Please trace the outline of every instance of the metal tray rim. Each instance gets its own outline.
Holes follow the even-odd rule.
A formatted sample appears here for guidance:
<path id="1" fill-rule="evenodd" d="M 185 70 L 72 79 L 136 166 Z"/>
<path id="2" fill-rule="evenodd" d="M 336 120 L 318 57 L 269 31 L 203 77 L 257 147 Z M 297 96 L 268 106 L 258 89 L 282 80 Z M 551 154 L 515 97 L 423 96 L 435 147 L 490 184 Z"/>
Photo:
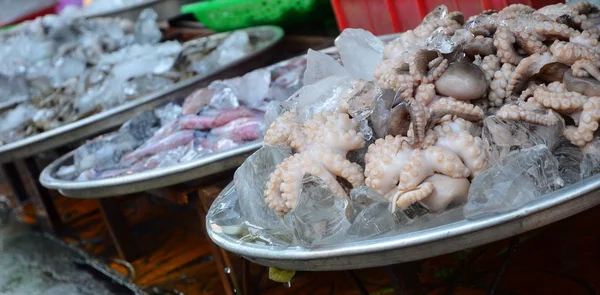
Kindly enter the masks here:
<path id="1" fill-rule="evenodd" d="M 0 146 L 0 163 L 11 161 L 15 158 L 7 156 L 11 151 L 22 149 L 29 145 L 54 138 L 53 137 L 84 127 L 92 123 L 97 123 L 110 117 L 117 114 L 128 111 L 136 107 L 152 101 L 162 96 L 168 95 L 174 91 L 199 82 L 247 60 L 252 55 L 261 53 L 271 47 L 283 37 L 284 33 L 282 28 L 276 26 L 266 25 L 242 29 L 246 31 L 263 30 L 272 30 L 276 36 L 267 44 L 259 47 L 251 54 L 235 61 L 221 68 L 214 72 L 202 75 L 198 75 L 174 84 L 173 86 L 163 90 L 145 95 L 139 98 L 97 114 L 76 121 L 42 133 Z M 36 149 L 34 152 L 24 153 L 19 158 L 23 158 L 41 151 Z M 225 32 L 204 37 L 228 35 L 232 32 Z M 42 150 L 47 150 L 47 147 Z"/>
<path id="2" fill-rule="evenodd" d="M 86 18 L 109 17 L 111 15 L 121 13 L 130 10 L 134 10 L 139 8 L 148 7 L 157 4 L 157 3 L 171 1 L 169 0 L 152 0 L 144 2 L 138 3 L 131 5 L 115 8 L 109 10 L 92 13 L 88 14 L 84 13 L 80 16 Z"/>
<path id="3" fill-rule="evenodd" d="M 479 231 L 523 218 L 549 209 L 590 193 L 600 188 L 600 175 L 595 175 L 571 185 L 545 195 L 517 209 L 492 216 L 485 216 L 475 219 L 465 219 L 422 230 L 402 234 L 369 239 L 358 242 L 351 242 L 342 244 L 330 245 L 312 249 L 301 248 L 297 246 L 283 247 L 269 246 L 240 242 L 233 238 L 224 234 L 215 233 L 207 221 L 206 226 L 209 236 L 216 244 L 224 249 L 243 256 L 260 259 L 285 261 L 329 259 L 344 256 L 361 255 L 412 247 Z M 589 205 L 596 206 L 600 201 Z M 545 225 L 540 223 L 537 227 Z"/>
<path id="4" fill-rule="evenodd" d="M 217 153 L 207 155 L 196 160 L 163 168 L 149 170 L 124 176 L 119 177 L 88 181 L 72 181 L 62 180 L 52 177 L 52 173 L 58 169 L 65 161 L 73 156 L 76 151 L 76 149 L 64 155 L 46 167 L 40 175 L 40 181 L 42 185 L 50 189 L 71 190 L 81 190 L 123 185 L 130 183 L 139 182 L 168 175 L 175 173 L 179 173 L 204 166 L 208 164 L 240 154 L 258 149 L 264 144 L 262 140 L 257 141 L 249 142 L 233 149 Z"/>

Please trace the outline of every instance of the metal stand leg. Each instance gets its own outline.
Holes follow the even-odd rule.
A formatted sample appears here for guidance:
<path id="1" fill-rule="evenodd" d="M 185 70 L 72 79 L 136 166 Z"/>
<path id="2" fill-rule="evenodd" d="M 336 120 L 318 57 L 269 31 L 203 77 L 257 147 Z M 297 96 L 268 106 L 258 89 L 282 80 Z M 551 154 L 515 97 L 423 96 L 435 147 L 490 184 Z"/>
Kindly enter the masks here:
<path id="1" fill-rule="evenodd" d="M 63 226 L 61 218 L 56 208 L 52 197 L 47 189 L 40 184 L 39 180 L 40 170 L 34 158 L 29 157 L 29 158 L 24 159 L 24 163 L 26 170 L 26 175 L 27 179 L 35 193 L 29 197 L 37 208 L 45 213 L 48 221 L 47 229 L 56 233 L 59 233 Z"/>
<path id="2" fill-rule="evenodd" d="M 100 210 L 103 220 L 106 225 L 115 246 L 121 258 L 126 261 L 133 261 L 137 259 L 141 256 L 141 252 L 137 246 L 136 242 L 118 201 L 114 198 L 105 198 L 99 200 L 99 204 Z"/>
<path id="3" fill-rule="evenodd" d="M 14 194 L 19 202 L 26 202 L 28 199 L 28 195 L 24 187 L 25 187 L 21 179 L 17 168 L 16 167 L 15 163 L 11 162 L 2 164 L 2 167 L 5 173 L 4 173 L 8 181 L 12 188 Z"/>
<path id="4" fill-rule="evenodd" d="M 418 264 L 415 262 L 410 262 L 406 263 L 400 264 L 393 266 L 383 267 L 390 277 L 394 291 L 394 295 L 419 295 L 421 294 L 419 278 L 418 277 Z"/>
<path id="5" fill-rule="evenodd" d="M 508 249 L 500 268 L 497 273 L 494 280 L 487 293 L 489 295 L 494 295 L 506 271 L 509 261 L 516 249 L 520 240 L 520 236 L 513 236 L 510 241 Z"/>
<path id="6" fill-rule="evenodd" d="M 356 274 L 351 270 L 346 270 L 345 273 L 350 279 L 353 283 L 359 292 L 360 295 L 369 295 L 369 293 L 360 280 Z"/>
<path id="7" fill-rule="evenodd" d="M 209 240 L 212 255 L 217 266 L 217 270 L 223 286 L 226 295 L 235 295 L 240 288 L 234 273 L 232 270 L 232 266 L 227 256 L 227 253 Z M 203 226 L 201 231 L 206 232 L 205 221 L 207 209 L 203 203 L 199 192 L 196 191 L 189 194 L 188 197 L 190 204 L 195 207 L 198 216 Z M 208 237 L 208 233 L 204 233 L 206 237 Z"/>
<path id="8" fill-rule="evenodd" d="M 259 295 L 260 283 L 265 268 L 262 266 L 254 264 L 247 260 L 243 258 L 243 272 L 242 277 L 243 295 Z"/>

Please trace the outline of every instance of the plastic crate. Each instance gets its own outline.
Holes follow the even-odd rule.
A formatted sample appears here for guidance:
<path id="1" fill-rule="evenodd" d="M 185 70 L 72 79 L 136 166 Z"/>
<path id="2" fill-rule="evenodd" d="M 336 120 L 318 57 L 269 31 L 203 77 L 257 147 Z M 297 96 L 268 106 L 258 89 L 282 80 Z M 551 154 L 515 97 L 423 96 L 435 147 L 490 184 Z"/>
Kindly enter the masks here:
<path id="1" fill-rule="evenodd" d="M 184 5 L 180 8 L 182 13 L 186 14 L 190 13 L 194 15 L 196 19 L 207 27 L 216 31 L 226 31 L 265 24 L 284 25 L 301 21 L 309 17 L 313 11 L 316 4 L 323 0 L 214 0 Z"/>
<path id="2" fill-rule="evenodd" d="M 466 18 L 480 13 L 485 10 L 492 9 L 499 10 L 509 5 L 519 3 L 538 8 L 548 5 L 560 3 L 564 3 L 564 1 L 552 0 L 524 0 L 520 1 L 516 0 L 331 0 L 340 32 L 346 28 L 360 28 L 371 31 L 374 35 L 380 35 L 406 31 L 414 28 L 419 25 L 424 17 L 437 6 L 443 4 L 447 6 L 450 11 L 459 11 L 463 12 Z"/>

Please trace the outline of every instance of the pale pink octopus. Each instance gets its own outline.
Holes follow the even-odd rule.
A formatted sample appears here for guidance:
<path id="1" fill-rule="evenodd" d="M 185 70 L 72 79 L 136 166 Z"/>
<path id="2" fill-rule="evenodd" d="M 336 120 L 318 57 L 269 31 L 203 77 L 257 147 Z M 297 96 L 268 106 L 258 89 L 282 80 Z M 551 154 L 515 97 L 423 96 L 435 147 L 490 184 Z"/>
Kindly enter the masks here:
<path id="1" fill-rule="evenodd" d="M 388 136 L 383 139 L 379 139 L 369 147 L 365 159 L 365 184 L 387 197 L 396 206 L 401 209 L 405 209 L 414 203 L 430 196 L 434 191 L 437 184 L 441 184 L 444 177 L 433 177 L 438 174 L 455 179 L 465 179 L 457 182 L 466 183 L 463 181 L 487 169 L 487 162 L 486 155 L 481 138 L 474 136 L 469 132 L 473 129 L 470 122 L 459 118 L 443 122 L 428 132 L 422 147 L 416 148 L 408 144 L 412 139 L 402 136 Z M 448 195 L 439 194 L 440 199 L 432 197 L 427 201 L 431 206 L 430 210 L 442 210 L 450 201 Z M 427 182 L 432 177 L 434 182 Z M 464 188 L 457 191 L 464 192 Z"/>
<path id="2" fill-rule="evenodd" d="M 286 159 L 277 166 L 266 185 L 264 195 L 267 206 L 281 216 L 292 210 L 295 206 L 302 188 L 302 181 L 305 174 L 310 174 L 321 178 L 328 186 L 334 195 L 340 198 L 347 199 L 347 193 L 335 177 L 340 177 L 346 180 L 354 187 L 362 185 L 364 181 L 362 167 L 346 159 L 346 154 L 350 151 L 362 148 L 365 142 L 364 137 L 358 130 L 358 122 L 343 113 L 326 112 L 317 114 L 300 127 L 296 120 L 296 114 L 293 110 L 282 115 L 271 125 L 264 138 L 265 145 L 286 145 L 291 147 L 296 153 Z"/>

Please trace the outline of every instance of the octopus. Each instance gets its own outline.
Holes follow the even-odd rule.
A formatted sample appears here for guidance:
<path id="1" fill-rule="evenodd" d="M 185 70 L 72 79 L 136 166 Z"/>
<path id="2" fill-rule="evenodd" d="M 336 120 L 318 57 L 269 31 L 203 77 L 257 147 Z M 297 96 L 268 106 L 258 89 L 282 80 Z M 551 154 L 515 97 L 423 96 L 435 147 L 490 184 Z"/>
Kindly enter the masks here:
<path id="1" fill-rule="evenodd" d="M 446 207 L 439 204 L 449 204 L 452 198 L 442 193 L 435 193 L 440 197 L 432 196 L 436 186 L 449 178 L 458 179 L 463 184 L 470 178 L 487 169 L 487 162 L 485 150 L 481 138 L 471 134 L 473 128 L 471 123 L 455 116 L 454 120 L 446 120 L 428 131 L 423 147 L 415 148 L 409 144 L 410 138 L 402 136 L 389 136 L 379 139 L 369 146 L 365 159 L 365 184 L 389 199 L 393 205 L 401 209 L 407 209 L 410 205 L 429 197 L 430 210 L 441 210 Z M 464 187 L 458 190 L 464 192 Z M 434 181 L 428 182 L 431 177 Z"/>
<path id="2" fill-rule="evenodd" d="M 405 210 L 418 203 L 432 212 L 444 211 L 452 203 L 464 202 L 472 180 L 489 167 L 487 146 L 481 136 L 483 119 L 488 116 L 547 126 L 560 124 L 564 137 L 587 153 L 598 150 L 600 115 L 600 11 L 589 3 L 557 4 L 537 10 L 522 4 L 511 5 L 499 11 L 487 11 L 466 21 L 460 12 L 451 12 L 443 5 L 433 10 L 416 29 L 401 34 L 399 38 L 385 45 L 380 62 L 375 67 L 373 80 L 356 80 L 351 94 L 341 99 L 336 111 L 317 114 L 303 125 L 297 122 L 295 111 L 289 111 L 276 120 L 266 133 L 265 144 L 290 146 L 294 154 L 277 166 L 265 188 L 264 197 L 267 206 L 282 216 L 294 208 L 299 196 L 304 175 L 311 174 L 324 180 L 333 194 L 342 199 L 348 198 L 349 188 L 365 185 L 376 191 L 392 203 L 392 210 Z M 363 167 L 345 158 L 348 153 L 366 148 Z M 365 148 L 365 136 L 358 131 L 359 122 L 362 129 L 365 124 L 373 129 L 374 137 Z M 386 121 L 372 119 L 380 112 L 390 116 Z M 440 46 L 431 40 L 446 40 L 451 48 Z"/>
<path id="3" fill-rule="evenodd" d="M 392 120 L 403 122 L 404 118 L 410 116 L 413 135 L 411 139 L 414 145 L 422 144 L 427 127 L 434 125 L 441 118 L 446 115 L 455 115 L 468 120 L 479 121 L 483 119 L 485 113 L 481 107 L 474 105 L 471 101 L 482 98 L 486 92 L 488 85 L 485 72 L 478 66 L 465 62 L 456 62 L 450 63 L 439 51 L 422 49 L 415 52 L 411 60 L 408 71 L 402 72 L 400 68 L 388 67 L 385 59 L 378 65 L 375 76 L 381 88 L 397 91 L 401 100 L 392 111 Z M 392 129 L 391 135 L 406 135 L 407 128 Z"/>
<path id="4" fill-rule="evenodd" d="M 283 145 L 291 147 L 295 153 L 280 163 L 272 173 L 269 180 L 266 184 L 264 195 L 266 205 L 282 217 L 294 208 L 302 188 L 302 180 L 305 174 L 313 175 L 323 180 L 335 196 L 344 199 L 348 198 L 347 192 L 337 179 L 338 177 L 344 179 L 353 187 L 361 186 L 364 182 L 363 170 L 361 166 L 346 159 L 346 154 L 350 151 L 362 148 L 365 143 L 363 134 L 358 131 L 358 121 L 352 118 L 348 114 L 331 112 L 318 113 L 308 120 L 301 126 L 297 123 L 295 111 L 291 111 L 282 115 L 271 125 L 264 138 L 264 145 Z"/>

